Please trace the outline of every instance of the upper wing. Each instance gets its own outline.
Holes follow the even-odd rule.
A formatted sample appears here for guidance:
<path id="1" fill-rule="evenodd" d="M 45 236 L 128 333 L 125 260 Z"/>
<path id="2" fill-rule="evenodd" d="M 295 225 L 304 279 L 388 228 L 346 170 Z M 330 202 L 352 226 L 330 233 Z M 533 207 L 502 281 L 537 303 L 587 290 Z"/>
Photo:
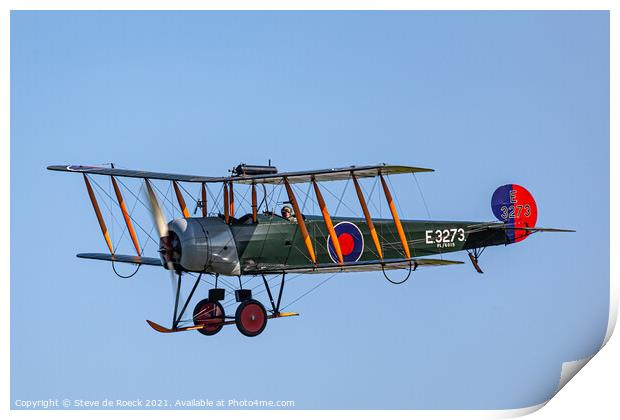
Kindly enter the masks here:
<path id="1" fill-rule="evenodd" d="M 320 274 L 325 273 L 348 272 L 377 271 L 384 269 L 402 269 L 415 268 L 419 266 L 439 266 L 459 264 L 463 264 L 463 261 L 457 261 L 437 259 L 419 258 L 417 259 L 406 259 L 384 260 L 385 261 L 376 260 L 348 263 L 341 265 L 335 264 L 323 264 L 298 266 L 282 265 L 268 265 L 262 264 L 250 269 L 244 269 L 242 273 L 251 275 L 264 274 L 277 274 L 285 272 L 290 273 Z"/>
<path id="2" fill-rule="evenodd" d="M 406 173 L 427 172 L 433 172 L 433 169 L 407 166 L 401 166 L 381 164 L 382 165 L 356 166 L 306 171 L 288 172 L 266 175 L 244 176 L 233 177 L 229 179 L 236 183 L 249 184 L 253 183 L 274 184 L 280 183 L 285 176 L 289 183 L 308 183 L 314 178 L 317 182 L 326 181 L 347 180 L 353 172 L 357 178 L 375 177 L 381 175 L 402 174 Z"/>
<path id="3" fill-rule="evenodd" d="M 266 175 L 222 177 L 212 177 L 132 170 L 93 166 L 73 165 L 57 165 L 47 166 L 48 170 L 126 177 L 166 180 L 185 182 L 199 182 L 211 183 L 229 181 L 234 183 L 249 184 L 255 183 L 264 184 L 280 184 L 285 176 L 289 183 L 299 183 L 310 182 L 313 176 L 319 182 L 324 181 L 347 180 L 352 172 L 359 178 L 372 177 L 383 175 L 423 172 L 432 172 L 432 169 L 406 166 L 399 166 L 382 164 L 367 166 L 352 166 L 341 168 L 336 168 L 306 171 L 288 172 Z"/>
<path id="4" fill-rule="evenodd" d="M 49 170 L 58 171 L 73 172 L 114 176 L 123 177 L 142 178 L 166 180 L 185 182 L 216 182 L 225 180 L 226 178 L 209 177 L 189 175 L 152 172 L 137 170 L 131 170 L 93 166 L 71 165 L 53 165 L 46 168 Z"/>

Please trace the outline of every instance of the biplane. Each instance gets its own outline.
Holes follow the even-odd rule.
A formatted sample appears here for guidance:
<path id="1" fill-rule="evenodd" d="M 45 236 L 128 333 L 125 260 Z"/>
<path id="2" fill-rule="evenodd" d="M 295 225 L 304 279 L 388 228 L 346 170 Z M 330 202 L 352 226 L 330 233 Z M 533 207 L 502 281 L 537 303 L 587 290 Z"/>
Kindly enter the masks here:
<path id="1" fill-rule="evenodd" d="M 168 328 L 149 320 L 148 324 L 156 331 L 166 333 L 195 330 L 204 335 L 215 335 L 225 326 L 234 324 L 244 336 L 258 336 L 266 328 L 267 320 L 299 315 L 283 311 L 281 305 L 287 275 L 374 271 L 381 272 L 392 283 L 401 284 L 419 267 L 455 265 L 463 262 L 444 258 L 444 254 L 465 250 L 476 272 L 483 273 L 478 260 L 486 247 L 517 243 L 536 232 L 572 232 L 571 230 L 536 227 L 537 209 L 533 196 L 523 187 L 515 184 L 502 185 L 492 194 L 491 206 L 497 222 L 411 220 L 401 219 L 390 188 L 389 176 L 433 172 L 427 168 L 380 164 L 295 172 L 280 172 L 270 163 L 264 166 L 240 164 L 223 178 L 130 170 L 104 166 L 49 166 L 48 170 L 78 173 L 82 176 L 109 253 L 79 253 L 77 257 L 117 263 L 133 264 L 137 269 L 144 265 L 167 269 L 171 275 L 174 303 L 172 325 Z M 119 254 L 114 247 L 96 196 L 106 195 L 123 216 L 125 237 L 131 240 L 136 255 Z M 326 183 L 343 180 L 354 189 L 359 217 L 343 217 L 331 214 L 323 194 Z M 156 244 L 159 257 L 145 256 L 134 225 L 138 224 L 133 211 L 139 203 L 147 209 L 159 237 L 155 240 L 141 224 L 140 229 Z M 381 200 L 388 206 L 390 217 L 376 217 L 371 214 L 363 184 L 372 179 Z M 261 278 L 269 300 L 268 310 L 243 284 L 242 278 Z M 205 297 L 195 305 L 190 320 L 183 317 L 204 275 L 214 278 Z M 181 216 L 167 221 L 160 200 L 172 202 L 155 183 L 167 183 L 170 197 L 177 196 L 174 205 Z M 182 277 L 187 273 L 196 278 L 187 299 L 181 297 Z M 233 293 L 237 307 L 234 316 L 227 314 L 221 302 Z M 239 215 L 238 198 L 242 189 L 250 196 L 246 214 Z M 129 211 L 120 184 L 136 198 L 133 209 Z M 130 178 L 139 183 L 140 191 L 136 194 L 122 181 Z M 311 199 L 318 209 L 317 214 L 306 214 L 304 203 Z M 194 215 L 190 214 L 185 199 L 189 194 L 196 203 Z M 111 186 L 107 193 L 94 178 L 106 177 Z M 280 283 L 276 297 L 266 277 L 271 276 Z M 307 191 L 301 202 L 300 198 L 299 184 L 307 184 Z M 276 189 L 284 193 L 282 201 L 274 198 Z M 185 189 L 191 184 L 196 191 L 195 197 Z M 275 205 L 287 205 L 280 215 L 276 210 Z M 400 270 L 401 277 L 395 278 L 391 270 Z M 211 192 L 212 187 L 220 189 L 216 197 Z M 100 189 L 96 195 L 93 184 Z"/>

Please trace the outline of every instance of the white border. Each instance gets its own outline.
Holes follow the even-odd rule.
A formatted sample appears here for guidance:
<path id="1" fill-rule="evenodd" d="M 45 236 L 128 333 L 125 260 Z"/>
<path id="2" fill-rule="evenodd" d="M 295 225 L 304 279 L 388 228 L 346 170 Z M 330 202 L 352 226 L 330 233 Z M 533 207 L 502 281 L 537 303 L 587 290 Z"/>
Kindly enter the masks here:
<path id="1" fill-rule="evenodd" d="M 360 254 L 357 259 L 354 262 L 360 261 L 359 260 L 363 254 L 365 249 L 364 237 L 360 229 L 357 225 L 352 222 L 348 221 L 342 221 L 333 226 L 335 232 L 337 226 L 341 225 L 342 224 L 350 224 L 354 226 L 356 228 L 360 235 L 362 242 L 362 248 Z M 334 263 L 339 263 L 333 257 L 330 251 L 329 244 L 329 242 L 331 239 L 330 235 L 327 235 L 326 241 L 327 253 L 330 258 Z"/>
<path id="2" fill-rule="evenodd" d="M 254 1 L 217 1 L 180 0 L 175 2 L 162 0 L 141 1 L 137 0 L 117 0 L 81 2 L 75 1 L 59 1 L 52 5 L 45 1 L 20 1 L 11 0 L 5 2 L 2 29 L 1 55 L 4 59 L 2 86 L 4 104 L 0 126 L 4 128 L 2 162 L 3 174 L 0 195 L 9 199 L 9 206 L 0 206 L 0 217 L 5 222 L 4 239 L 0 244 L 5 275 L 0 295 L 4 325 L 9 325 L 10 307 L 10 248 L 8 239 L 10 232 L 9 210 L 10 206 L 10 116 L 10 76 L 9 72 L 10 46 L 10 10 L 133 10 L 146 8 L 150 10 L 233 10 L 237 9 L 254 10 L 342 10 L 347 9 L 372 10 L 609 10 L 611 30 L 610 43 L 610 89 L 612 94 L 610 104 L 610 138 L 615 140 L 610 143 L 610 214 L 620 214 L 618 203 L 618 114 L 618 41 L 619 8 L 616 1 L 608 0 L 577 1 L 529 0 L 499 2 L 490 0 L 465 2 L 456 0 L 418 1 L 387 0 L 380 3 L 366 0 L 325 0 L 290 2 L 280 0 Z M 569 400 L 556 397 L 554 401 L 561 399 L 564 405 L 554 413 L 566 418 L 576 418 L 574 408 L 587 406 L 587 401 L 596 400 L 598 404 L 595 410 L 602 415 L 596 418 L 617 418 L 619 404 L 616 396 L 618 387 L 618 343 L 612 343 L 614 353 L 606 353 L 606 367 L 597 366 L 598 374 L 589 376 L 591 381 L 582 393 Z M 499 418 L 519 416 L 536 411 L 545 404 L 513 410 L 461 411 L 333 411 L 340 416 L 350 418 L 374 418 L 378 415 L 394 418 L 417 417 L 451 418 L 456 416 L 470 418 Z M 242 414 L 260 418 L 314 418 L 318 413 L 312 411 L 278 412 L 264 411 L 209 411 L 209 418 L 228 418 Z M 604 345 L 608 343 L 616 324 L 618 309 L 618 258 L 610 258 L 610 313 Z M 160 418 L 168 415 L 203 418 L 208 414 L 202 411 L 147 412 L 127 411 L 110 413 L 105 411 L 88 411 L 88 417 L 107 417 L 127 414 L 136 417 Z M 10 352 L 7 344 L 2 350 L 1 365 L 5 380 L 2 385 L 4 410 L 9 411 L 10 403 Z M 83 411 L 11 411 L 10 415 L 25 418 L 44 416 L 60 418 L 85 416 Z M 576 372 L 592 359 L 592 355 L 585 359 L 564 364 L 558 392 Z M 610 236 L 618 232 L 618 218 L 610 218 Z M 610 256 L 618 256 L 619 247 L 616 241 L 610 240 Z M 5 327 L 5 344 L 10 342 L 10 329 Z M 595 399 L 600 394 L 609 396 L 606 400 Z M 609 370 L 617 376 L 610 378 L 606 375 Z"/>

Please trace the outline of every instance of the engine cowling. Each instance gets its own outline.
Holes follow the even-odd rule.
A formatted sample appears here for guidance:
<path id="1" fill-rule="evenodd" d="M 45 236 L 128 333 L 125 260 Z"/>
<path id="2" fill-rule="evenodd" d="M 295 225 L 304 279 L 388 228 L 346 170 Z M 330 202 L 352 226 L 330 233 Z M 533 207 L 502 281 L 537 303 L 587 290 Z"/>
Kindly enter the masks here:
<path id="1" fill-rule="evenodd" d="M 185 271 L 200 272 L 210 272 L 233 276 L 241 275 L 239 258 L 235 242 L 230 228 L 222 219 L 214 217 L 207 218 L 190 218 L 176 219 L 168 223 L 170 241 L 172 248 L 172 261 L 175 266 Z"/>

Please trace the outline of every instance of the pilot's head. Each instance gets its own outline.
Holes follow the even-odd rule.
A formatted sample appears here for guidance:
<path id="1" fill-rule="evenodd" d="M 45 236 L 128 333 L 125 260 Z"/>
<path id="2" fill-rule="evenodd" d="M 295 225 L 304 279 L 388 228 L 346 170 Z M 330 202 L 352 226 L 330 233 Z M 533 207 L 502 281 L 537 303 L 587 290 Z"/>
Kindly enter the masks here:
<path id="1" fill-rule="evenodd" d="M 281 210 L 281 214 L 283 218 L 288 219 L 286 220 L 290 219 L 292 213 L 292 209 L 288 206 L 284 206 Z"/>

